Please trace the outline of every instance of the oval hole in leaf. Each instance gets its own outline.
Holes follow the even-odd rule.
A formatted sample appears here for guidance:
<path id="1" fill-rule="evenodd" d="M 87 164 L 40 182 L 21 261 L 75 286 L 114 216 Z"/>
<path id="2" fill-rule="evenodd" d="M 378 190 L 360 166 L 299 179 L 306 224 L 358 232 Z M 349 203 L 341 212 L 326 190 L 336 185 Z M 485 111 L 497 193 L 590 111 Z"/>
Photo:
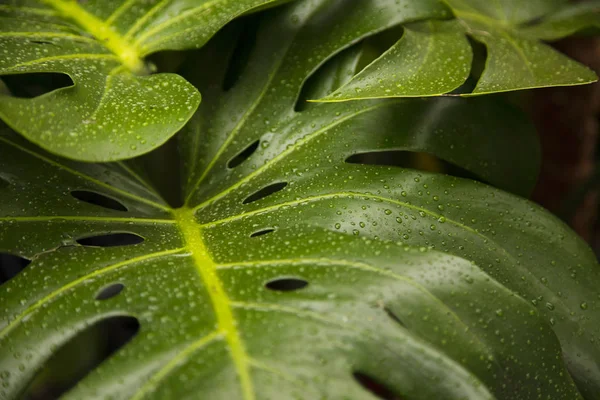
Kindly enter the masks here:
<path id="1" fill-rule="evenodd" d="M 276 291 L 286 292 L 298 290 L 302 289 L 308 286 L 308 281 L 298 278 L 279 278 L 269 282 L 265 285 L 268 289 Z"/>
<path id="2" fill-rule="evenodd" d="M 84 190 L 76 190 L 71 192 L 71 195 L 78 200 L 108 209 L 119 211 L 129 211 L 123 204 L 116 200 L 112 198 L 102 194 L 90 191 Z"/>
<path id="3" fill-rule="evenodd" d="M 406 326 L 403 321 L 399 319 L 397 315 L 392 312 L 389 308 L 385 307 L 384 310 L 389 317 L 395 322 L 401 326 L 405 328 L 406 328 Z"/>
<path id="4" fill-rule="evenodd" d="M 92 325 L 72 338 L 55 352 L 46 362 L 42 369 L 30 384 L 21 398 L 32 400 L 36 399 L 53 400 L 57 399 L 71 389 L 88 374 L 128 342 L 138 333 L 140 325 L 136 317 L 118 316 L 104 319 Z"/>
<path id="5" fill-rule="evenodd" d="M 144 238 L 136 234 L 130 233 L 112 233 L 108 234 L 105 234 L 90 236 L 83 238 L 77 239 L 76 242 L 84 246 L 95 247 L 111 247 L 126 246 L 135 245 L 143 242 Z"/>
<path id="6" fill-rule="evenodd" d="M 61 88 L 73 86 L 74 84 L 72 80 L 68 75 L 61 73 L 23 73 L 25 74 L 4 75 L 0 77 L 12 95 L 19 98 L 27 98 L 29 99 L 37 97 Z"/>
<path id="7" fill-rule="evenodd" d="M 0 253 L 0 285 L 1 285 L 13 278 L 17 275 L 25 268 L 31 263 L 31 261 L 23 257 L 7 253 Z"/>
<path id="8" fill-rule="evenodd" d="M 275 231 L 275 229 L 271 228 L 267 228 L 269 229 L 264 229 L 253 233 L 249 236 L 252 237 L 257 237 L 265 235 L 271 233 Z"/>
<path id="9" fill-rule="evenodd" d="M 359 371 L 360 372 L 354 372 L 353 376 L 360 385 L 375 396 L 380 399 L 387 400 L 403 400 L 403 399 L 377 380 L 368 375 L 364 373 Z"/>
<path id="10" fill-rule="evenodd" d="M 57 45 L 54 42 L 45 40 L 30 40 L 29 43 L 33 44 L 50 45 Z"/>
<path id="11" fill-rule="evenodd" d="M 266 197 L 282 190 L 287 186 L 287 182 L 278 182 L 280 183 L 275 183 L 267 186 L 251 195 L 246 198 L 243 202 L 243 204 L 248 204 L 262 199 Z"/>
<path id="12" fill-rule="evenodd" d="M 239 153 L 230 160 L 227 165 L 228 168 L 234 168 L 238 166 L 248 159 L 258 148 L 260 141 L 261 140 L 257 140 L 252 143 Z"/>
<path id="13" fill-rule="evenodd" d="M 113 283 L 101 289 L 94 299 L 99 300 L 107 300 L 116 296 L 121 293 L 121 292 L 125 287 L 123 284 L 119 283 Z"/>
<path id="14" fill-rule="evenodd" d="M 390 166 L 415 169 L 423 171 L 442 173 L 458 177 L 481 181 L 481 178 L 467 170 L 428 153 L 399 150 L 357 153 L 348 157 L 345 162 L 351 164 Z"/>

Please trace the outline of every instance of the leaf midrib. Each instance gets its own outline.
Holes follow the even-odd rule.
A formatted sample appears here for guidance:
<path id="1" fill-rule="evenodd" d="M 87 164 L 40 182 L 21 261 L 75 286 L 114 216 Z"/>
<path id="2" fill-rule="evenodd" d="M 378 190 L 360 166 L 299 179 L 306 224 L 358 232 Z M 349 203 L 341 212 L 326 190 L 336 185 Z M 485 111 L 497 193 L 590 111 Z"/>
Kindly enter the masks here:
<path id="1" fill-rule="evenodd" d="M 212 303 L 218 326 L 218 332 L 224 335 L 233 362 L 240 382 L 243 398 L 247 400 L 256 400 L 250 375 L 249 358 L 236 325 L 236 321 L 232 311 L 231 302 L 217 273 L 217 265 L 212 258 L 205 244 L 202 234 L 202 229 L 197 222 L 194 210 L 188 207 L 172 210 L 183 237 L 185 244 L 191 255 L 197 272 L 205 286 Z"/>
<path id="2" fill-rule="evenodd" d="M 64 0 L 41 0 L 57 11 L 64 17 L 72 20 L 98 40 L 107 48 L 118 57 L 121 61 L 131 72 L 138 73 L 144 73 L 145 67 L 137 47 L 115 31 L 111 26 L 86 10 L 76 2 L 72 1 L 68 2 Z"/>

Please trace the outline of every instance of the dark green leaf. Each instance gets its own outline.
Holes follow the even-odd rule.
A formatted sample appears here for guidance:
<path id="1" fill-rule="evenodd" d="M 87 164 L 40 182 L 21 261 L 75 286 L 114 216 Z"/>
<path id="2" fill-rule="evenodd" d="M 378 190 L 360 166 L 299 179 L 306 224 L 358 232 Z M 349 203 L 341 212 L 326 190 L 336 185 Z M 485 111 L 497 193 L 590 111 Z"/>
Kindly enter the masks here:
<path id="1" fill-rule="evenodd" d="M 361 72 L 349 83 L 324 100 L 343 101 L 358 98 L 362 99 L 388 97 L 415 97 L 436 96 L 450 92 L 464 84 L 469 75 L 473 54 L 469 43 L 461 26 L 455 21 L 432 21 L 405 26 L 404 37 L 375 62 L 371 64 Z"/>
<path id="2" fill-rule="evenodd" d="M 0 329 L 0 395 L 15 399 L 55 349 L 98 320 L 117 315 L 132 315 L 140 321 L 140 334 L 76 386 L 65 398 L 123 398 L 292 399 L 374 399 L 353 376 L 370 376 L 401 399 L 593 399 L 599 388 L 599 300 L 596 288 L 600 273 L 592 252 L 564 224 L 530 202 L 478 182 L 404 168 L 346 163 L 347 158 L 358 153 L 396 150 L 426 152 L 467 169 L 496 186 L 521 193 L 530 191 L 538 165 L 534 131 L 522 114 L 492 97 L 378 101 L 313 104 L 297 113 L 296 102 L 308 77 L 313 91 L 326 93 L 344 81 L 338 74 L 357 62 L 352 52 L 330 60 L 337 52 L 386 27 L 385 21 L 395 24 L 418 17 L 401 2 L 355 0 L 356 10 L 372 25 L 336 21 L 340 9 L 349 10 L 347 2 L 303 1 L 262 16 L 250 58 L 230 89 L 222 89 L 227 61 L 235 46 L 228 30 L 211 42 L 182 73 L 200 86 L 206 100 L 179 138 L 184 172 L 184 207 L 172 210 L 124 165 L 93 165 L 67 161 L 41 152 L 5 130 L 0 140 L 0 197 L 0 251 L 32 259 L 32 264 L 2 287 Z M 110 247 L 84 246 L 79 239 L 124 232 L 145 238 L 143 243 Z M 104 207 L 73 197 L 73 191 L 95 192 L 119 202 L 127 211 Z M 97 301 L 98 294 L 116 282 L 125 287 L 114 297 Z M 254 152 L 230 168 L 230 161 L 259 140 Z"/>
<path id="3" fill-rule="evenodd" d="M 472 94 L 477 95 L 543 87 L 588 84 L 597 80 L 595 73 L 586 67 L 557 52 L 539 40 L 561 38 L 587 27 L 598 24 L 597 4 L 565 7 L 562 11 L 538 24 L 538 19 L 565 6 L 565 0 L 529 0 L 522 2 L 511 0 L 444 0 L 455 14 L 457 21 L 447 22 L 432 22 L 420 25 L 406 27 L 403 38 L 355 77 L 352 81 L 321 101 L 342 101 L 371 98 L 431 96 L 452 92 L 464 83 L 471 68 L 472 55 L 465 34 L 486 45 L 488 54 L 485 68 Z"/>
<path id="4" fill-rule="evenodd" d="M 523 30 L 525 34 L 529 35 L 535 38 L 546 40 L 555 40 L 579 33 L 590 33 L 598 34 L 600 27 L 600 1 L 594 0 L 567 6 L 552 14 L 544 17 L 541 22 Z"/>

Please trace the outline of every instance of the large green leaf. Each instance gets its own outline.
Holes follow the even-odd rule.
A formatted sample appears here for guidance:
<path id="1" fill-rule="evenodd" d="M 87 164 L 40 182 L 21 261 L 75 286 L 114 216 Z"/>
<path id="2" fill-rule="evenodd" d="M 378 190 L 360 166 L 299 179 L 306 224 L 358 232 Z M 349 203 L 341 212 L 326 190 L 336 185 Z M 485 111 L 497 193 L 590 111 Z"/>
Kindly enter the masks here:
<path id="1" fill-rule="evenodd" d="M 596 0 L 592 0 L 573 5 L 569 5 L 545 17 L 537 24 L 525 29 L 526 34 L 546 40 L 555 40 L 575 34 L 584 33 L 589 33 L 598 34 L 600 27 L 600 1 Z"/>
<path id="2" fill-rule="evenodd" d="M 237 16 L 264 4 L 275 4 L 277 0 L 213 0 L 91 1 L 79 2 L 72 0 L 11 0 L 0 4 L 0 47 L 3 53 L 0 63 L 0 75 L 36 73 L 63 73 L 69 76 L 74 84 L 31 99 L 0 95 L 0 118 L 31 141 L 56 154 L 87 161 L 110 161 L 134 157 L 154 149 L 176 133 L 194 113 L 200 101 L 199 92 L 181 76 L 164 73 L 149 76 L 150 67 L 143 62 L 145 57 L 158 51 L 200 48 L 218 29 Z"/>
<path id="3" fill-rule="evenodd" d="M 321 101 L 342 101 L 371 98 L 428 96 L 436 96 L 451 92 L 463 85 L 469 76 L 473 56 L 466 34 L 487 46 L 487 62 L 483 73 L 471 94 L 476 95 L 544 87 L 587 84 L 598 80 L 593 71 L 557 52 L 539 40 L 557 40 L 589 27 L 598 26 L 598 4 L 565 5 L 566 0 L 529 0 L 525 1 L 503 0 L 444 0 L 455 14 L 456 20 L 448 22 L 428 22 L 406 27 L 403 37 L 392 47 L 345 85 Z"/>
<path id="4" fill-rule="evenodd" d="M 206 100 L 180 136 L 186 205 L 173 210 L 122 165 L 80 164 L 43 153 L 4 129 L 0 141 L 0 250 L 32 259 L 31 265 L 1 288 L 0 351 L 0 397 L 15 398 L 56 349 L 95 322 L 116 315 L 135 315 L 142 327 L 137 336 L 70 391 L 65 398 L 370 399 L 375 398 L 352 378 L 353 373 L 368 374 L 405 399 L 594 399 L 599 388 L 599 300 L 596 288 L 600 273 L 592 252 L 565 225 L 530 202 L 474 181 L 402 168 L 347 163 L 349 155 L 395 150 L 426 152 L 457 164 L 499 187 L 521 193 L 530 191 L 538 164 L 534 131 L 519 112 L 493 98 L 374 101 L 311 105 L 296 112 L 296 102 L 306 81 L 309 93 L 326 92 L 344 81 L 341 75 L 359 65 L 360 52 L 350 50 L 323 65 L 335 53 L 386 27 L 419 18 L 424 10 L 404 7 L 408 3 L 377 0 L 333 1 L 303 1 L 262 16 L 250 56 L 234 83 L 224 91 L 222 84 L 235 43 L 228 30 L 211 42 L 183 73 L 203 91 Z M 142 244 L 116 247 L 95 247 L 79 243 L 82 238 L 125 231 L 145 238 Z M 78 201 L 73 194 L 84 191 L 98 192 L 121 203 L 121 212 Z M 104 288 L 118 282 L 126 287 L 116 296 L 106 300 L 94 300 Z M 352 18 L 337 20 L 340 9 L 371 24 L 358 29 Z M 308 284 L 283 292 L 285 282 Z"/>

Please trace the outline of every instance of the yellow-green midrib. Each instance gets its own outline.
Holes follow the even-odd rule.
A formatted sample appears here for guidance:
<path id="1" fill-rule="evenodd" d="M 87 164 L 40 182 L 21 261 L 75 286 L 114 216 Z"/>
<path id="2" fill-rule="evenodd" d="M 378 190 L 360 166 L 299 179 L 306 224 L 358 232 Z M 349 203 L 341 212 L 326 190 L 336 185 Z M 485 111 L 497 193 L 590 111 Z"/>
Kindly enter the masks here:
<path id="1" fill-rule="evenodd" d="M 217 267 L 206 246 L 202 234 L 202 230 L 196 220 L 194 211 L 189 208 L 182 208 L 174 211 L 174 215 L 185 240 L 185 245 L 192 257 L 196 269 L 210 297 L 217 321 L 218 329 L 224 336 L 239 379 L 244 400 L 255 400 L 254 390 L 249 369 L 249 358 L 237 327 L 228 296 L 218 275 Z"/>
<path id="2" fill-rule="evenodd" d="M 120 59 L 121 63 L 127 67 L 130 71 L 137 73 L 142 73 L 145 69 L 144 64 L 139 51 L 135 45 L 127 40 L 113 29 L 114 27 L 102 20 L 85 9 L 77 1 L 57 0 L 41 0 L 46 4 L 53 8 L 60 13 L 63 18 L 72 20 L 84 30 L 90 34 Z"/>

